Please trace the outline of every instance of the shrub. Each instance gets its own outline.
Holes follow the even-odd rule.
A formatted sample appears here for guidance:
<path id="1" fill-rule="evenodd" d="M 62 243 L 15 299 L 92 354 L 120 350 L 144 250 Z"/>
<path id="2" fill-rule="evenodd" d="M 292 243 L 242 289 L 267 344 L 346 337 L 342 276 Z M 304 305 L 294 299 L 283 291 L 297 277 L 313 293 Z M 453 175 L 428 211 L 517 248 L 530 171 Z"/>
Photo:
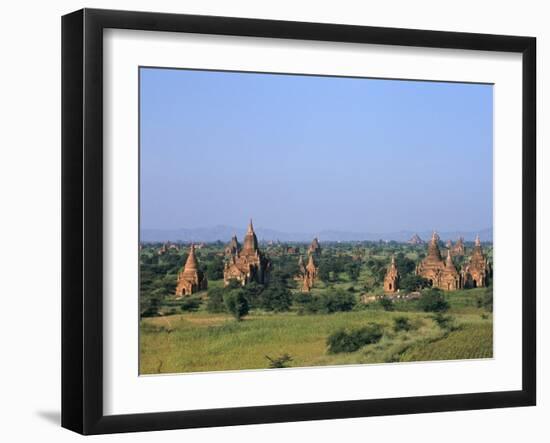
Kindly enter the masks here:
<path id="1" fill-rule="evenodd" d="M 264 286 L 259 284 L 255 282 L 251 282 L 246 285 L 242 287 L 242 289 L 247 300 L 248 304 L 250 308 L 257 308 L 261 307 L 261 295 L 264 290 Z"/>
<path id="2" fill-rule="evenodd" d="M 344 312 L 351 311 L 356 304 L 355 296 L 345 291 L 337 290 L 336 291 L 324 294 L 314 301 L 317 306 L 318 312 L 327 313 Z"/>
<path id="3" fill-rule="evenodd" d="M 297 292 L 292 295 L 293 303 L 298 306 L 298 315 L 302 315 L 305 313 L 316 313 L 316 306 L 314 302 L 314 298 L 309 294 L 301 292 Z"/>
<path id="4" fill-rule="evenodd" d="M 269 366 L 267 366 L 271 369 L 280 368 L 285 368 L 292 359 L 292 357 L 288 354 L 286 353 L 276 358 L 272 358 L 266 354 L 265 358 L 269 360 Z"/>
<path id="5" fill-rule="evenodd" d="M 202 303 L 201 299 L 197 297 L 187 297 L 182 300 L 180 307 L 181 310 L 185 312 L 193 312 L 197 311 Z"/>
<path id="6" fill-rule="evenodd" d="M 160 315 L 159 310 L 160 306 L 160 302 L 158 298 L 153 298 L 149 300 L 149 302 L 148 307 L 141 313 L 141 317 L 155 317 Z"/>
<path id="7" fill-rule="evenodd" d="M 449 331 L 455 330 L 456 328 L 455 324 L 454 323 L 454 317 L 453 317 L 449 315 L 444 315 L 441 313 L 437 313 L 431 317 L 438 325 L 440 328 Z"/>
<path id="8" fill-rule="evenodd" d="M 384 310 L 385 311 L 392 311 L 394 310 L 394 306 L 392 300 L 386 297 L 384 297 L 380 299 L 378 303 Z"/>
<path id="9" fill-rule="evenodd" d="M 220 288 L 213 288 L 208 290 L 208 298 L 206 308 L 208 312 L 213 313 L 219 313 L 226 312 L 226 309 L 223 298 L 224 290 Z"/>
<path id="10" fill-rule="evenodd" d="M 247 315 L 249 311 L 249 307 L 248 302 L 246 298 L 242 289 L 234 289 L 227 292 L 223 297 L 225 306 L 228 312 L 232 314 L 237 321 L 240 321 L 243 317 Z"/>
<path id="11" fill-rule="evenodd" d="M 395 332 L 404 331 L 409 331 L 412 327 L 412 326 L 408 318 L 406 317 L 400 316 L 402 317 L 397 317 L 393 319 L 394 323 L 393 328 Z"/>
<path id="12" fill-rule="evenodd" d="M 425 312 L 446 312 L 449 308 L 449 303 L 445 299 L 442 292 L 438 289 L 430 289 L 423 292 L 418 302 L 419 309 Z"/>
<path id="13" fill-rule="evenodd" d="M 334 290 L 334 292 L 326 293 L 319 295 L 313 295 L 301 293 L 294 296 L 295 303 L 299 305 L 298 314 L 308 313 L 323 313 L 328 314 L 338 312 L 345 312 L 353 310 L 357 303 L 356 298 L 353 294 L 342 290 Z"/>
<path id="14" fill-rule="evenodd" d="M 408 292 L 412 292 L 416 291 L 430 287 L 430 283 L 429 280 L 420 276 L 412 274 L 408 274 L 403 277 L 400 281 L 400 287 L 402 291 Z"/>
<path id="15" fill-rule="evenodd" d="M 383 329 L 379 324 L 371 323 L 362 328 L 350 331 L 342 330 L 337 331 L 329 336 L 327 339 L 328 353 L 332 354 L 346 352 L 354 352 L 366 345 L 378 342 L 381 338 L 383 334 Z"/>
<path id="16" fill-rule="evenodd" d="M 260 296 L 260 307 L 268 311 L 282 312 L 287 311 L 290 309 L 292 302 L 292 294 L 289 289 L 281 286 L 271 286 L 262 292 Z"/>

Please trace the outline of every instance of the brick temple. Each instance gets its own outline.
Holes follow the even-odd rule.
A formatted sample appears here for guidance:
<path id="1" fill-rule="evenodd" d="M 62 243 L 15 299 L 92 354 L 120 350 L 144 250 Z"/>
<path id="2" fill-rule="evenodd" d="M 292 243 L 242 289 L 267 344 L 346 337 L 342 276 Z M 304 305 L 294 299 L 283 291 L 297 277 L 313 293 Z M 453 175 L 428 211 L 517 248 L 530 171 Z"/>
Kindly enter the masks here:
<path id="1" fill-rule="evenodd" d="M 190 248 L 188 256 L 185 265 L 178 275 L 176 289 L 176 297 L 180 297 L 187 296 L 202 290 L 207 289 L 207 279 L 203 272 L 199 270 L 198 263 L 195 252 L 195 247 L 193 243 Z"/>
<path id="2" fill-rule="evenodd" d="M 224 285 L 226 286 L 233 280 L 237 281 L 243 285 L 253 281 L 262 284 L 267 284 L 270 266 L 270 262 L 260 250 L 258 246 L 258 241 L 253 226 L 251 219 L 247 231 L 245 235 L 242 248 L 240 246 L 235 235 L 226 249 L 228 254 L 224 269 Z"/>

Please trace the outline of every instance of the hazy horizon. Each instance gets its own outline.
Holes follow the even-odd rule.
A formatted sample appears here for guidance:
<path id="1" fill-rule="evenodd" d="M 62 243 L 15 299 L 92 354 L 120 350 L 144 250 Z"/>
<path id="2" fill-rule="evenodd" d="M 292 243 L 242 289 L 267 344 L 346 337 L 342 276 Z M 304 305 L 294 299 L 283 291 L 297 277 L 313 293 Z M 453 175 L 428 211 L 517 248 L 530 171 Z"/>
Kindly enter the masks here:
<path id="1" fill-rule="evenodd" d="M 262 230 L 274 230 L 286 233 L 299 233 L 322 232 L 332 231 L 354 233 L 388 234 L 402 232 L 412 233 L 429 232 L 447 232 L 450 230 L 428 229 L 430 230 L 423 229 L 419 230 L 411 229 L 389 230 L 383 231 L 361 230 L 344 230 L 327 227 L 316 231 L 290 231 L 274 229 L 273 227 L 262 225 L 260 226 L 253 222 L 255 231 Z M 150 231 L 155 230 L 160 230 L 172 231 L 185 229 L 186 230 L 212 229 L 217 228 L 228 228 L 235 229 L 238 231 L 246 232 L 248 225 L 248 220 L 244 225 L 240 226 L 223 224 L 204 226 L 181 227 L 167 228 L 141 227 L 141 230 L 146 230 Z M 490 226 L 466 231 L 477 232 L 486 231 L 493 228 Z M 453 231 L 465 231 L 460 229 L 454 229 Z"/>
<path id="2" fill-rule="evenodd" d="M 263 226 L 255 226 L 255 230 L 259 240 L 270 241 L 278 240 L 283 242 L 308 243 L 314 238 L 318 238 L 321 243 L 338 241 L 339 242 L 376 241 L 381 240 L 404 242 L 409 240 L 415 234 L 419 235 L 425 242 L 431 238 L 432 231 L 410 231 L 406 230 L 393 232 L 357 232 L 330 230 L 324 230 L 312 232 L 287 232 L 274 230 Z M 225 243 L 235 234 L 242 241 L 247 227 L 239 226 L 220 226 L 167 230 L 141 229 L 140 242 L 176 241 L 189 242 L 212 242 L 221 241 Z M 473 231 L 437 231 L 441 239 L 456 241 L 460 236 L 467 241 L 473 241 L 479 235 L 482 241 L 493 241 L 493 228 L 486 228 Z"/>
<path id="3" fill-rule="evenodd" d="M 141 230 L 171 230 L 223 226 L 245 228 L 251 216 L 256 226 L 291 233 L 330 231 L 388 233 L 403 231 L 474 231 L 492 228 L 492 201 L 493 89 L 491 85 L 219 72 L 141 68 L 140 73 L 140 208 Z"/>

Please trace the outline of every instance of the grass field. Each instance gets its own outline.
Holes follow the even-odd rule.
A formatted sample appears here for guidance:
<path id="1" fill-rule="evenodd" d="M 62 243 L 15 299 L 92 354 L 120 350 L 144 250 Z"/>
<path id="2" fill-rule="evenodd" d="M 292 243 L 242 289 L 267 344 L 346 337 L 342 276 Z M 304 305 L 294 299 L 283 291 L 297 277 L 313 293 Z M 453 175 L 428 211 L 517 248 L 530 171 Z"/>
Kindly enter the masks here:
<path id="1" fill-rule="evenodd" d="M 447 315 L 452 316 L 452 325 L 448 327 L 439 326 L 432 314 L 420 312 L 398 311 L 389 312 L 373 309 L 327 314 L 298 315 L 294 312 L 274 314 L 253 311 L 242 321 L 238 322 L 226 314 L 212 314 L 202 311 L 141 319 L 140 326 L 140 374 L 147 374 L 231 370 L 268 368 L 268 356 L 274 358 L 288 353 L 292 358 L 289 367 L 437 360 L 488 358 L 492 357 L 493 341 L 492 315 L 475 306 L 479 290 L 455 291 L 447 296 L 452 305 Z M 358 328 L 373 322 L 380 324 L 385 332 L 378 343 L 367 345 L 352 353 L 328 354 L 326 340 L 331 333 L 343 328 Z M 398 317 L 407 317 L 412 327 L 407 331 L 393 331 L 394 319 Z"/>

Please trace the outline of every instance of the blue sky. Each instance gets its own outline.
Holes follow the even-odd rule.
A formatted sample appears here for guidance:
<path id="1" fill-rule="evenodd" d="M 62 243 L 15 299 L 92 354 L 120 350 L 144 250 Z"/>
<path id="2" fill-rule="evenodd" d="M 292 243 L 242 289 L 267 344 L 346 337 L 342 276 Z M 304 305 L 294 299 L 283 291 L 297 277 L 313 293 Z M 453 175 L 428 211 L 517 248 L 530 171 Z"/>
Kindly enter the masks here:
<path id="1" fill-rule="evenodd" d="M 404 230 L 477 230 L 492 227 L 493 89 L 492 85 L 222 72 L 140 68 L 140 143 L 141 229 L 166 229 L 208 227 L 217 225 L 244 226 L 252 216 L 256 225 L 288 232 L 310 232 L 328 229 L 380 233 Z"/>

